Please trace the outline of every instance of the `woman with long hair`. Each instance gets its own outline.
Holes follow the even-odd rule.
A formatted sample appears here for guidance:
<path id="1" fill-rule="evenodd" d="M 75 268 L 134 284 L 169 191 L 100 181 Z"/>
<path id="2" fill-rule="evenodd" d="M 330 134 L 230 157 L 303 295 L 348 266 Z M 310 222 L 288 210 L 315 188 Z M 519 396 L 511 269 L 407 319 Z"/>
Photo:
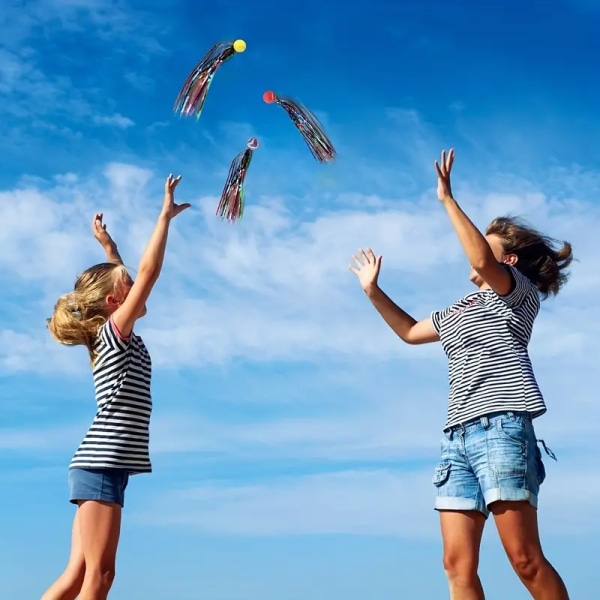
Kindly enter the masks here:
<path id="1" fill-rule="evenodd" d="M 439 511 L 444 550 L 444 564 L 452 600 L 484 600 L 484 593 L 478 574 L 480 544 L 485 523 L 491 512 L 511 565 L 533 598 L 540 600 L 568 600 L 568 593 L 562 580 L 543 553 L 539 537 L 537 511 L 539 489 L 546 476 L 533 421 L 546 412 L 545 402 L 534 375 L 528 351 L 533 325 L 540 308 L 540 300 L 557 294 L 567 279 L 566 269 L 573 259 L 570 243 L 560 244 L 535 230 L 519 219 L 507 217 L 493 219 L 483 236 L 453 198 L 450 175 L 455 153 L 451 151 L 435 164 L 438 180 L 437 193 L 471 265 L 470 281 L 478 288 L 444 310 L 433 312 L 429 318 L 417 321 L 397 306 L 377 285 L 382 259 L 369 249 L 359 252 L 350 268 L 357 276 L 366 295 L 391 329 L 407 344 L 422 344 L 440 341 L 449 361 L 450 394 L 440 461 L 434 472 L 433 483 L 437 491 L 435 508 Z"/>

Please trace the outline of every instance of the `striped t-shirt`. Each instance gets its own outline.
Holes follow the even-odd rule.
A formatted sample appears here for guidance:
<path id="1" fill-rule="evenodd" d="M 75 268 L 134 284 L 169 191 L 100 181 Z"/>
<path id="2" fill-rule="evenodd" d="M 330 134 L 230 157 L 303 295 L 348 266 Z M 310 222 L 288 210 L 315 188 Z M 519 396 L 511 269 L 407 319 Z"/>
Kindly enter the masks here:
<path id="1" fill-rule="evenodd" d="M 121 336 L 111 319 L 99 329 L 96 345 L 97 356 L 93 367 L 97 412 L 90 428 L 70 463 L 70 468 L 116 468 L 128 470 L 131 474 L 152 472 L 149 454 L 149 428 L 152 406 L 150 389 L 151 375 L 151 362 L 149 354 L 141 338 L 133 333 L 128 339 Z"/>
<path id="2" fill-rule="evenodd" d="M 507 296 L 501 296 L 490 289 L 477 291 L 469 294 L 445 310 L 432 313 L 432 321 L 449 361 L 450 392 L 446 427 L 450 427 L 493 412 L 514 411 L 529 412 L 534 419 L 546 412 L 546 406 L 534 375 L 527 349 L 534 321 L 540 309 L 539 293 L 531 281 L 516 268 L 508 267 L 514 280 L 514 288 Z"/>

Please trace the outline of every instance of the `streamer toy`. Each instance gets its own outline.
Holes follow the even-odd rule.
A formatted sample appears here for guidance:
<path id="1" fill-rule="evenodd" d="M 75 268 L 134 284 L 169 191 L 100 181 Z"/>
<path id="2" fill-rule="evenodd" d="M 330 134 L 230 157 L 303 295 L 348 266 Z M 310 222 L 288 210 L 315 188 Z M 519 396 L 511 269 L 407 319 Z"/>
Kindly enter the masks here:
<path id="1" fill-rule="evenodd" d="M 252 159 L 253 153 L 260 146 L 259 141 L 255 138 L 250 138 L 247 143 L 247 148 L 236 156 L 232 161 L 229 172 L 216 213 L 221 218 L 232 222 L 243 217 L 244 209 L 244 200 L 245 194 L 244 183 L 247 172 Z"/>
<path id="2" fill-rule="evenodd" d="M 281 96 L 276 95 L 273 91 L 266 91 L 263 95 L 263 100 L 268 104 L 276 104 L 282 107 L 288 114 L 299 131 L 315 158 L 321 163 L 333 161 L 337 153 L 319 121 L 313 113 L 300 102 L 289 97 Z"/>
<path id="3" fill-rule="evenodd" d="M 215 74 L 219 67 L 237 53 L 245 52 L 246 44 L 244 40 L 238 39 L 231 43 L 217 43 L 207 52 L 189 75 L 178 95 L 174 105 L 174 111 L 182 116 L 190 116 L 194 115 L 199 118 L 203 109 L 207 94 Z"/>

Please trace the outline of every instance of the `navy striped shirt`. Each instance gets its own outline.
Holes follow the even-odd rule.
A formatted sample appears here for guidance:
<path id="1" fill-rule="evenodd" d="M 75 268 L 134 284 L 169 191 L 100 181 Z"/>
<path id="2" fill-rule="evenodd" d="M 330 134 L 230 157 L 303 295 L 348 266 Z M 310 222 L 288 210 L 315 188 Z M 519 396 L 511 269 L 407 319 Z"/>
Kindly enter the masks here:
<path id="1" fill-rule="evenodd" d="M 540 308 L 540 296 L 534 284 L 516 268 L 508 267 L 514 279 L 514 288 L 507 296 L 501 296 L 490 289 L 477 291 L 469 294 L 445 310 L 432 313 L 431 318 L 449 361 L 449 375 L 450 391 L 446 426 L 450 427 L 494 412 L 517 411 L 529 412 L 534 419 L 546 412 L 546 406 L 534 375 L 528 351 L 528 347 L 534 322 Z"/>
<path id="2" fill-rule="evenodd" d="M 109 320 L 99 329 L 96 345 L 97 356 L 93 367 L 97 412 L 90 428 L 70 463 L 70 468 L 116 468 L 129 470 L 130 474 L 152 472 L 149 454 L 149 426 L 152 408 L 150 388 L 151 378 L 151 362 L 149 354 L 141 338 L 132 332 L 129 339 L 121 336 L 113 322 Z"/>

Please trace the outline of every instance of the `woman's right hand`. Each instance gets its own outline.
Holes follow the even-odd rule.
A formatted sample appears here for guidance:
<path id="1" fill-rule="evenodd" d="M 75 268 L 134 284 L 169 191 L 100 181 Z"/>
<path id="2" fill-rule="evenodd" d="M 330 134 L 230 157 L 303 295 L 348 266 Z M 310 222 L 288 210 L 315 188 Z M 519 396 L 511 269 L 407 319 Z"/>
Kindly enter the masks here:
<path id="1" fill-rule="evenodd" d="M 356 275 L 364 291 L 368 294 L 378 287 L 378 278 L 381 266 L 382 256 L 377 257 L 369 247 L 366 251 L 361 249 L 359 252 L 359 256 L 353 255 L 353 259 L 355 266 L 349 264 L 349 269 Z"/>
<path id="2" fill-rule="evenodd" d="M 170 173 L 165 183 L 163 208 L 162 209 L 162 214 L 170 220 L 192 205 L 188 203 L 178 204 L 174 203 L 174 191 L 181 179 L 181 175 L 174 177 Z"/>

